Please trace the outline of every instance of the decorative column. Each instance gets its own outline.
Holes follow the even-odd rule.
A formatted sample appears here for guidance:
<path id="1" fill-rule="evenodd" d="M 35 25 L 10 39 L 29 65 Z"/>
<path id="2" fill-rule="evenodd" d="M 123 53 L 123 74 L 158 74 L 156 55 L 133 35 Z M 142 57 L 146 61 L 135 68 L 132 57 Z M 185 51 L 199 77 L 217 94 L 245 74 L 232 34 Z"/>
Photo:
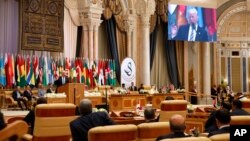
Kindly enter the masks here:
<path id="1" fill-rule="evenodd" d="M 82 31 L 83 29 L 82 33 L 83 31 L 82 41 L 81 46 L 82 44 L 81 50 L 81 54 L 82 54 L 84 58 L 88 58 L 88 30 L 87 26 L 83 26 L 83 27 Z"/>
<path id="2" fill-rule="evenodd" d="M 150 39 L 149 41 L 150 29 L 149 16 L 145 16 L 147 15 L 143 16 L 142 17 L 142 21 L 141 26 L 142 24 L 142 28 L 141 37 L 142 35 L 141 50 L 142 55 L 141 57 L 141 61 L 140 61 L 142 66 L 141 71 L 142 71 L 141 75 L 142 75 L 141 79 L 144 85 L 150 85 Z"/>
<path id="3" fill-rule="evenodd" d="M 88 58 L 90 61 L 91 62 L 98 59 L 98 31 L 101 21 L 102 23 L 101 16 L 101 15 L 103 11 L 102 5 L 102 1 L 101 0 L 97 0 L 89 2 L 85 0 L 78 0 L 79 8 L 79 10 L 80 22 L 83 27 L 83 31 L 82 48 L 81 54 L 85 57 L 83 58 Z"/>
<path id="4" fill-rule="evenodd" d="M 211 77 L 210 68 L 210 43 L 206 42 L 204 42 L 203 44 L 202 42 L 203 54 L 203 93 L 209 95 L 211 94 L 211 79 L 210 75 Z"/>
<path id="5" fill-rule="evenodd" d="M 93 48 L 93 25 L 90 23 L 88 26 L 88 38 L 89 36 L 88 41 L 89 41 L 88 48 L 89 56 L 88 56 L 91 63 L 93 60 L 93 53 L 94 55 Z"/>
<path id="6" fill-rule="evenodd" d="M 93 48 L 94 55 L 93 53 L 94 60 L 97 60 L 99 58 L 98 55 L 98 31 L 100 24 L 96 25 L 94 27 L 94 38 L 93 36 L 94 40 L 94 44 L 93 46 L 94 50 Z"/>
<path id="7" fill-rule="evenodd" d="M 151 84 L 150 79 L 150 17 L 155 11 L 155 1 L 151 0 L 137 0 L 135 4 L 136 11 L 138 16 L 140 17 L 141 33 L 140 33 L 142 37 L 141 38 L 141 43 L 139 48 L 141 53 L 141 56 L 139 57 L 140 67 L 141 67 L 139 72 L 140 83 L 142 83 L 146 85 L 150 85 Z"/>
<path id="8" fill-rule="evenodd" d="M 132 34 L 134 30 L 135 26 L 135 15 L 131 14 L 126 14 L 125 19 L 124 17 L 125 22 L 124 20 L 125 25 L 126 29 L 125 27 L 127 39 L 127 56 L 133 58 L 133 54 L 132 56 L 133 49 L 132 51 L 133 48 L 132 43 L 133 45 L 132 38 Z"/>

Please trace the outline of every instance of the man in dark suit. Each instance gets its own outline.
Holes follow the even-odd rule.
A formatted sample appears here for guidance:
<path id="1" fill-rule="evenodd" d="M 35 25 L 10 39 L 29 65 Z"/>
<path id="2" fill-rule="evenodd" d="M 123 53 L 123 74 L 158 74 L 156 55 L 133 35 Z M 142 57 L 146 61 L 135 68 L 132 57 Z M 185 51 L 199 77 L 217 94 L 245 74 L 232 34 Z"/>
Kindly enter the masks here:
<path id="1" fill-rule="evenodd" d="M 157 119 L 155 113 L 156 115 L 155 111 L 157 111 L 151 107 L 146 107 L 144 110 L 144 114 L 145 122 L 157 122 Z"/>
<path id="2" fill-rule="evenodd" d="M 96 112 L 92 113 L 92 104 L 90 100 L 88 99 L 84 99 L 80 102 L 79 107 L 80 117 L 79 117 L 71 122 L 70 123 L 70 127 L 73 141 L 88 141 L 88 131 L 92 128 L 98 126 L 113 125 L 114 123 L 110 118 L 106 112 Z"/>
<path id="3" fill-rule="evenodd" d="M 24 110 L 24 108 L 23 108 L 21 103 L 23 103 L 24 104 L 26 109 L 28 109 L 27 102 L 27 98 L 26 100 L 20 90 L 20 87 L 18 86 L 17 85 L 16 90 L 13 91 L 12 96 L 15 101 L 17 101 L 18 104 L 21 109 Z"/>
<path id="4" fill-rule="evenodd" d="M 216 123 L 218 127 L 218 130 L 210 132 L 208 135 L 208 137 L 219 134 L 228 133 L 230 132 L 230 123 L 231 119 L 230 112 L 228 110 L 224 109 L 220 109 L 216 111 L 215 114 L 216 119 Z"/>
<path id="5" fill-rule="evenodd" d="M 47 88 L 46 93 L 53 93 L 53 87 L 52 83 L 49 83 L 48 90 Z"/>
<path id="6" fill-rule="evenodd" d="M 30 125 L 31 128 L 30 133 L 33 134 L 34 127 L 35 117 L 35 110 L 33 109 L 31 110 L 30 110 L 28 114 L 25 116 L 23 120 L 29 125 Z M 36 105 L 43 104 L 47 104 L 47 99 L 44 97 L 39 97 L 36 102 Z"/>
<path id="7" fill-rule="evenodd" d="M 211 97 L 213 100 L 213 106 L 216 107 L 216 102 L 218 93 L 217 95 L 217 89 L 216 85 L 212 85 L 214 86 L 211 88 Z"/>
<path id="8" fill-rule="evenodd" d="M 7 124 L 5 122 L 3 113 L 0 111 L 0 130 L 1 130 L 7 126 Z"/>
<path id="9" fill-rule="evenodd" d="M 156 140 L 157 141 L 158 141 L 169 138 L 174 138 L 189 137 L 189 135 L 185 135 L 184 132 L 186 128 L 185 122 L 185 118 L 182 116 L 178 114 L 176 114 L 172 116 L 169 121 L 170 123 L 170 129 L 172 133 L 164 135 L 159 136 Z"/>
<path id="10" fill-rule="evenodd" d="M 57 87 L 61 86 L 67 83 L 69 83 L 69 79 L 67 75 L 66 77 L 66 73 L 64 70 L 62 73 L 62 76 L 61 76 L 54 82 Z"/>
<path id="11" fill-rule="evenodd" d="M 232 105 L 232 109 L 231 116 L 240 116 L 243 115 L 241 116 L 246 115 L 250 115 L 248 112 L 243 109 L 242 108 L 242 102 L 240 100 L 236 99 L 237 100 L 233 100 Z"/>
<path id="12" fill-rule="evenodd" d="M 174 39 L 179 40 L 196 41 L 208 41 L 208 35 L 206 31 L 206 30 L 201 27 L 199 27 L 198 22 L 198 10 L 197 12 L 196 8 L 190 8 L 188 12 L 188 24 L 180 26 L 178 30 L 177 34 L 174 38 Z"/>
<path id="13" fill-rule="evenodd" d="M 137 88 L 134 84 L 134 82 L 131 82 L 131 86 L 129 88 L 130 91 L 137 91 Z"/>
<path id="14" fill-rule="evenodd" d="M 216 118 L 215 116 L 216 110 L 214 111 L 212 111 L 207 120 L 205 124 L 205 132 L 209 132 L 207 133 L 212 132 L 218 130 L 217 124 L 216 122 Z M 232 107 L 231 103 L 227 102 L 223 102 L 221 105 L 220 109 L 224 109 L 230 111 Z"/>

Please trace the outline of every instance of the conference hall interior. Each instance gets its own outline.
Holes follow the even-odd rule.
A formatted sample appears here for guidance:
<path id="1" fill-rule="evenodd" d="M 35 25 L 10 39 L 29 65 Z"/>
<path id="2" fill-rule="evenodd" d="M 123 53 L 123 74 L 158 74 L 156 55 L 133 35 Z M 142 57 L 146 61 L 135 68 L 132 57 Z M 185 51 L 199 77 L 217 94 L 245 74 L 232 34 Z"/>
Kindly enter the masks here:
<path id="1" fill-rule="evenodd" d="M 230 140 L 229 130 L 219 134 L 211 135 L 216 131 L 221 129 L 216 116 L 222 111 L 224 115 L 229 114 L 229 120 L 223 127 L 250 125 L 250 81 L 250 0 L 104 0 L 0 0 L 0 141 L 12 141 L 16 140 L 29 141 L 81 141 L 163 141 L 180 140 L 225 141 Z M 174 118 L 184 121 L 183 135 L 182 139 L 174 135 Z M 213 117 L 213 131 L 207 126 Z M 242 111 L 235 113 L 235 108 Z M 170 134 L 173 139 L 168 139 Z"/>

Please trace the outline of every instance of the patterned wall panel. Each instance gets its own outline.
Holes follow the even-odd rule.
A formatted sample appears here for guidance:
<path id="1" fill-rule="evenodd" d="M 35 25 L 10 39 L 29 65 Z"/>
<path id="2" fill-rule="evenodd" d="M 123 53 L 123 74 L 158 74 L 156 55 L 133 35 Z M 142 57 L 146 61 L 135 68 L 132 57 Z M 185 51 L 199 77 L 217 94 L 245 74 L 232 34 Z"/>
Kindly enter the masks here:
<path id="1" fill-rule="evenodd" d="M 238 92 L 241 91 L 241 83 L 242 85 L 241 80 L 241 71 L 242 73 L 241 69 L 242 69 L 241 67 L 240 58 L 231 58 L 232 63 L 231 67 L 232 73 L 231 72 L 232 76 L 231 75 L 232 79 L 232 89 L 234 92 Z"/>
<path id="2" fill-rule="evenodd" d="M 20 34 L 21 48 L 25 50 L 57 51 L 62 52 L 63 52 L 63 43 L 64 41 L 63 34 L 64 2 L 64 0 L 22 0 L 20 4 L 21 6 L 20 11 L 21 15 Z"/>
<path id="3" fill-rule="evenodd" d="M 242 60 L 242 80 L 243 88 L 243 92 L 246 92 L 247 90 L 247 62 L 246 57 L 243 57 Z"/>
<path id="4" fill-rule="evenodd" d="M 224 79 L 226 78 L 226 74 L 225 63 L 225 57 L 221 57 L 221 78 Z"/>

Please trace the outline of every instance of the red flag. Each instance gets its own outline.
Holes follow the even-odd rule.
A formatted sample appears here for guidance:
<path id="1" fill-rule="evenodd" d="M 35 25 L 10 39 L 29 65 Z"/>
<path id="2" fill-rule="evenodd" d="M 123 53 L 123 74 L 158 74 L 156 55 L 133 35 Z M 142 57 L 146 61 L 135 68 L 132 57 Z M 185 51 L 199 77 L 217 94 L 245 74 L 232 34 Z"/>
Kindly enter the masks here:
<path id="1" fill-rule="evenodd" d="M 185 18 L 186 12 L 185 14 L 186 8 L 186 6 L 184 5 L 179 5 L 178 8 L 177 19 L 177 23 L 178 27 L 187 23 L 186 16 Z"/>
<path id="2" fill-rule="evenodd" d="M 205 13 L 204 15 L 205 23 L 207 27 L 209 35 L 212 36 L 215 32 L 216 34 L 216 10 L 211 8 L 204 8 L 204 13 Z"/>

